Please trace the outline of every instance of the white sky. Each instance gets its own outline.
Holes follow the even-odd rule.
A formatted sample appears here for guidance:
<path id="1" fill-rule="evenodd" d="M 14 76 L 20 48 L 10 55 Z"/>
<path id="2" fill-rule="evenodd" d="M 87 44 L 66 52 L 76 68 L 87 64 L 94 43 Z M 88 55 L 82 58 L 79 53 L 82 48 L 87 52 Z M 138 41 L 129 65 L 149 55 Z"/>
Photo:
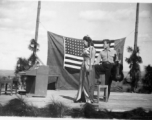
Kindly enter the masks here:
<path id="1" fill-rule="evenodd" d="M 109 3 L 101 2 L 83 2 L 51 1 L 42 1 L 41 4 L 40 22 L 39 29 L 38 43 L 40 44 L 40 51 L 37 53 L 41 60 L 46 64 L 47 58 L 47 50 L 48 46 L 47 32 L 48 31 L 61 35 L 69 37 L 78 38 L 82 39 L 84 35 L 89 35 L 93 39 L 98 40 L 107 38 L 110 39 L 117 39 L 127 37 L 124 50 L 124 59 L 129 56 L 126 49 L 129 45 L 133 47 L 134 41 L 135 17 L 136 7 L 136 3 L 126 3 L 114 2 L 116 3 L 108 2 Z M 15 1 L 1 0 L 0 3 L 0 69 L 10 70 L 14 70 L 16 63 L 18 57 L 28 58 L 32 52 L 28 49 L 29 41 L 35 37 L 36 16 L 37 12 L 37 1 Z M 152 58 L 151 54 L 152 48 L 152 14 L 152 3 L 141 3 L 139 12 L 140 16 L 139 18 L 138 41 L 138 45 L 141 49 L 140 54 L 143 60 L 143 64 L 141 64 L 141 70 L 143 70 L 144 66 L 152 63 Z M 124 71 L 128 71 L 129 69 L 127 64 L 124 60 Z"/>

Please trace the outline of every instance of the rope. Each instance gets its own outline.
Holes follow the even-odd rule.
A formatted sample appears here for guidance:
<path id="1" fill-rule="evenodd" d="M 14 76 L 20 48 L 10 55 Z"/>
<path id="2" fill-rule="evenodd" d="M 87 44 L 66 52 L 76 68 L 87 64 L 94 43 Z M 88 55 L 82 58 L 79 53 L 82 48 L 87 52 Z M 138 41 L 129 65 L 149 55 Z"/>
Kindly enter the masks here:
<path id="1" fill-rule="evenodd" d="M 42 25 L 43 28 L 47 31 L 48 31 L 42 23 L 43 22 L 39 21 L 40 25 Z"/>
<path id="2" fill-rule="evenodd" d="M 132 34 L 133 31 L 134 33 L 135 29 L 133 29 L 126 37 L 126 38 L 130 35 Z"/>

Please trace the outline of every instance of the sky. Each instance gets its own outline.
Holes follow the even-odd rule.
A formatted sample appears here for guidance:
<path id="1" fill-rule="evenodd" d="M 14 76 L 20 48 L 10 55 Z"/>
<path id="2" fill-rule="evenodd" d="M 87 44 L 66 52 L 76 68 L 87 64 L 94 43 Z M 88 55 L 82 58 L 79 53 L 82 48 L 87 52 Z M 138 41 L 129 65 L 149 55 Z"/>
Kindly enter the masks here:
<path id="1" fill-rule="evenodd" d="M 47 54 L 48 46 L 47 31 L 49 31 L 61 35 L 74 38 L 82 39 L 84 35 L 89 35 L 93 40 L 112 39 L 117 39 L 121 38 L 126 37 L 126 40 L 124 50 L 124 65 L 124 71 L 128 71 L 130 66 L 125 62 L 125 58 L 130 55 L 127 51 L 127 47 L 129 46 L 133 47 L 134 43 L 135 18 L 136 10 L 136 3 L 134 2 L 127 3 L 113 2 L 101 2 L 97 1 L 93 2 L 87 1 L 88 2 L 73 1 L 75 2 L 67 1 L 41 1 L 40 21 L 39 28 L 38 42 L 40 45 L 40 51 L 36 53 L 46 66 L 47 60 Z M 37 9 L 38 1 L 18 1 L 0 0 L 0 70 L 14 70 L 18 57 L 28 58 L 32 52 L 28 48 L 31 39 L 35 38 L 36 17 L 37 13 Z M 143 72 L 145 66 L 152 63 L 152 57 L 151 53 L 152 49 L 152 14 L 152 3 L 140 3 L 139 10 L 138 40 L 137 44 L 140 48 L 140 55 L 144 62 L 140 65 Z"/>

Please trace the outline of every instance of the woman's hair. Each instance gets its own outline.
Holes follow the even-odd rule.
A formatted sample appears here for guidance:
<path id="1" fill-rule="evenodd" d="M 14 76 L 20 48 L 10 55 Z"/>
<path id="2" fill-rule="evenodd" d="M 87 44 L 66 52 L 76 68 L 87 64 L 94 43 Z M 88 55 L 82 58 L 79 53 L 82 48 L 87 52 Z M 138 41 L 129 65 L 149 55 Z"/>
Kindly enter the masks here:
<path id="1" fill-rule="evenodd" d="M 84 36 L 83 39 L 84 40 L 88 42 L 88 47 L 93 46 L 94 46 L 92 39 L 88 36 Z"/>

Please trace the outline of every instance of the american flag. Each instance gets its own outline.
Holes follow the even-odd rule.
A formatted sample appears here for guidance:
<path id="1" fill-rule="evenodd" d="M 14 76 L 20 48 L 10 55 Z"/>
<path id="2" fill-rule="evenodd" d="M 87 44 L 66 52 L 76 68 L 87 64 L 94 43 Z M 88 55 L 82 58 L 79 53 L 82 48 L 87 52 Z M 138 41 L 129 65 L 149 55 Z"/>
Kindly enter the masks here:
<path id="1" fill-rule="evenodd" d="M 66 37 L 62 37 L 64 38 L 64 67 L 72 68 L 77 69 L 81 69 L 82 61 L 83 61 L 83 57 L 81 57 L 82 51 L 83 53 L 84 45 L 83 40 L 74 39 Z M 98 56 L 101 50 L 103 50 L 103 41 L 95 40 L 97 41 L 93 41 L 95 49 L 96 49 L 95 59 L 95 61 Z M 114 49 L 114 40 L 112 40 L 110 46 L 111 49 Z"/>

